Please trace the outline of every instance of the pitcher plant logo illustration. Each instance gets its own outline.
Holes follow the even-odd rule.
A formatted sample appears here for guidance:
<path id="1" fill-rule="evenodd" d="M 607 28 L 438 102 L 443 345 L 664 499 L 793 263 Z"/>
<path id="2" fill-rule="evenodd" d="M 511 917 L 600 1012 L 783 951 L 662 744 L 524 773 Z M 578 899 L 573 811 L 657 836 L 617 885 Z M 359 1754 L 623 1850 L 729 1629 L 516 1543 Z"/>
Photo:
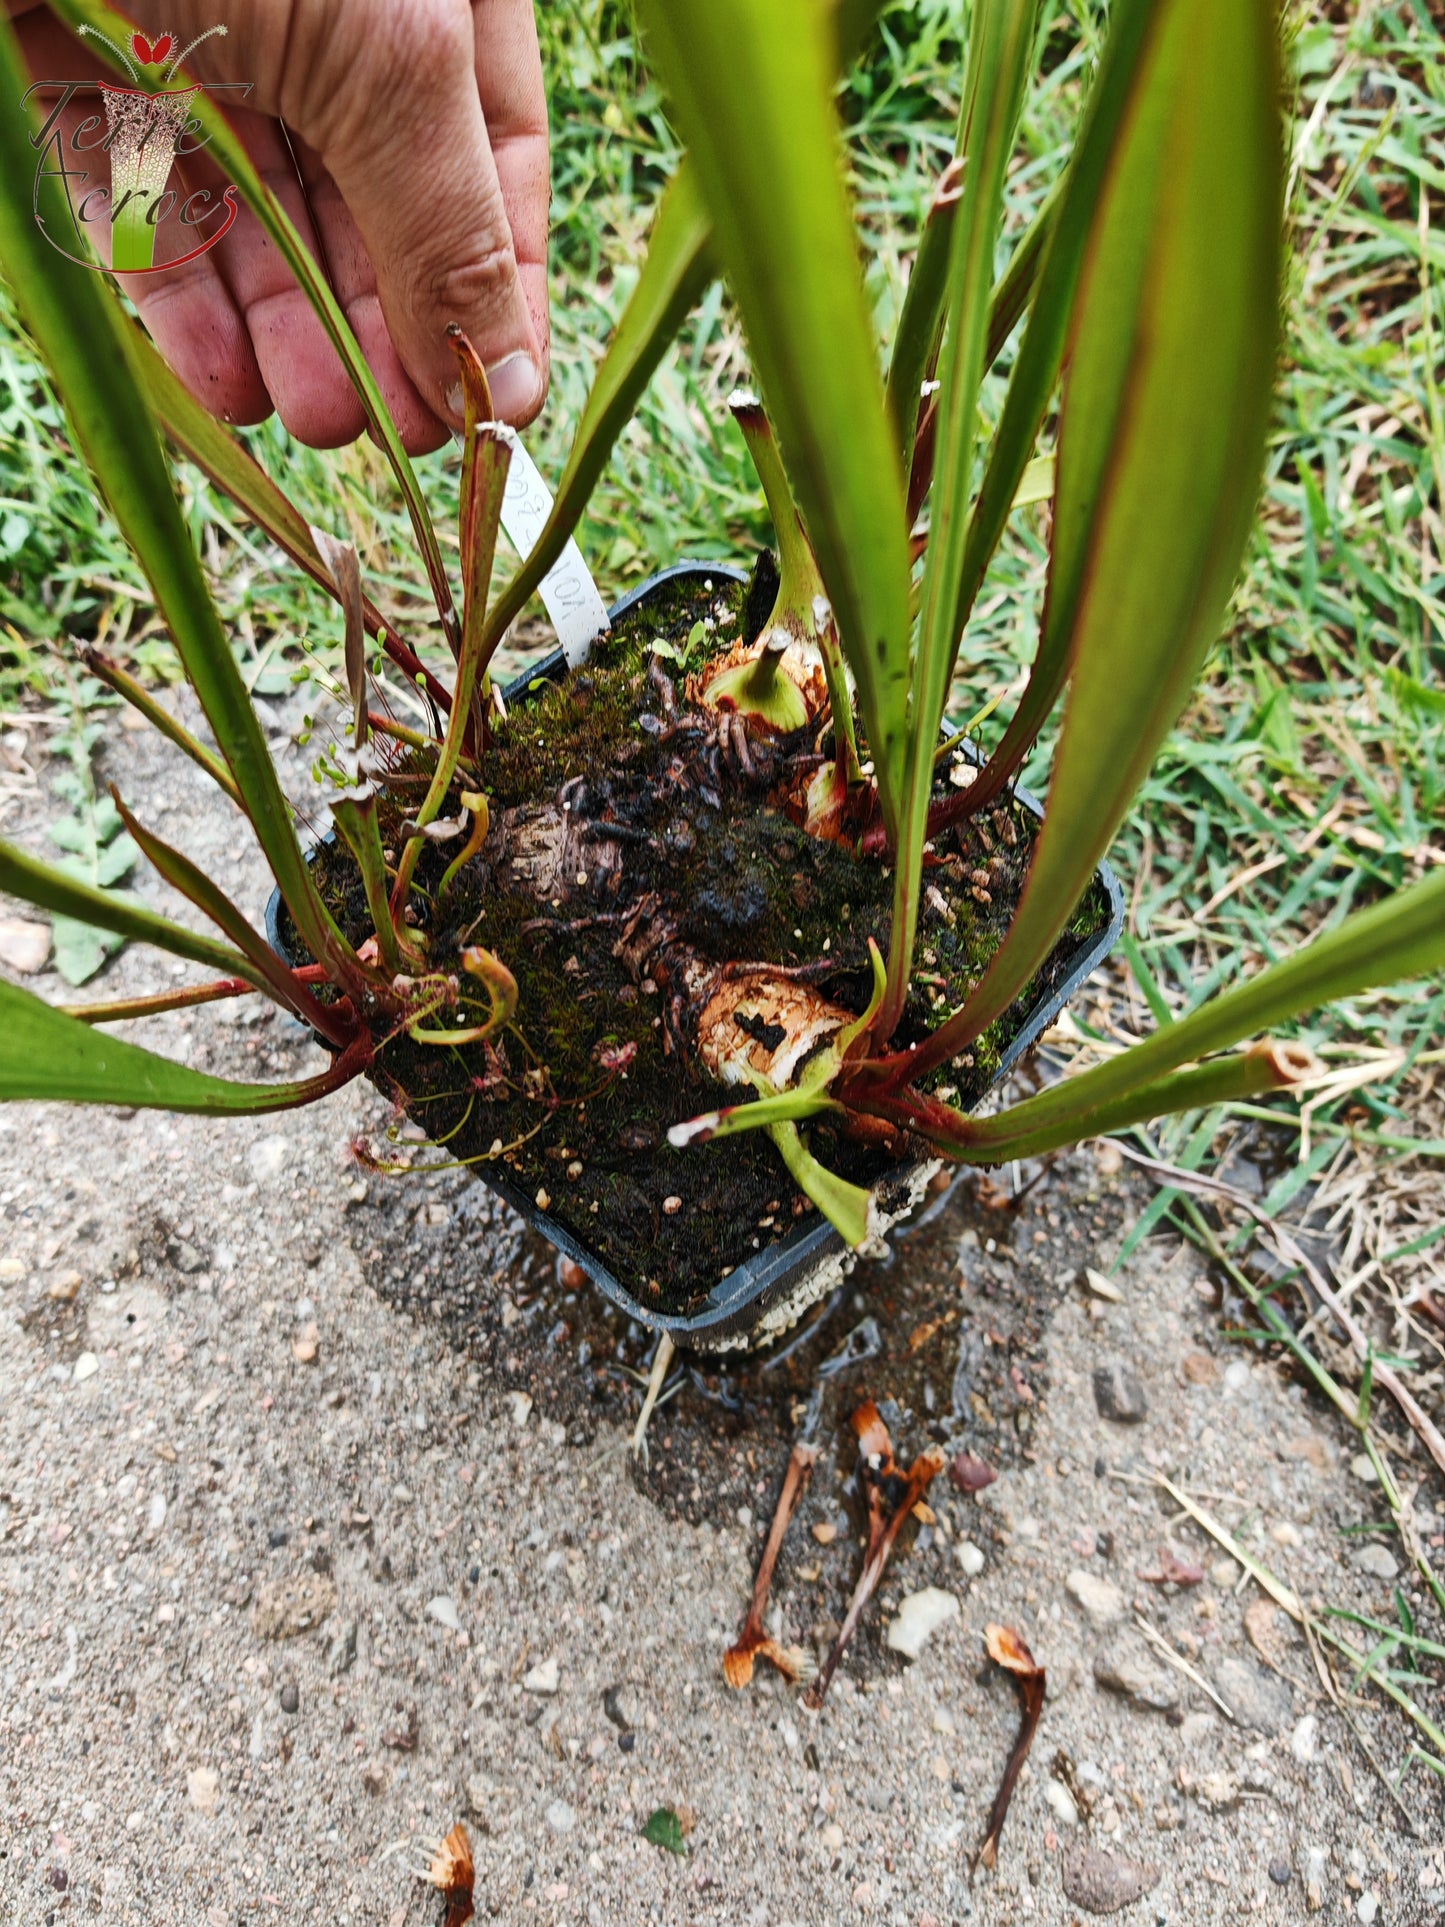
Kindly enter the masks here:
<path id="1" fill-rule="evenodd" d="M 152 40 L 136 31 L 127 50 L 87 25 L 80 33 L 103 43 L 128 71 L 134 85 L 97 81 L 105 120 L 92 113 L 75 124 L 67 112 L 86 82 L 38 82 L 26 93 L 59 96 L 31 143 L 38 151 L 34 201 L 36 222 L 53 246 L 80 265 L 104 269 L 88 245 L 99 230 L 108 226 L 111 238 L 109 267 L 119 273 L 147 273 L 181 266 L 217 244 L 240 212 L 236 189 L 228 184 L 218 195 L 208 186 L 183 194 L 168 186 L 176 161 L 205 147 L 208 138 L 191 110 L 202 83 L 188 81 L 171 85 L 184 62 L 202 41 L 228 32 L 224 25 L 213 27 L 179 50 L 175 34 L 165 31 Z M 70 232 L 55 234 L 40 209 L 40 184 L 46 175 L 63 185 Z M 183 250 L 157 263 L 158 234 L 172 220 L 182 229 Z M 98 153 L 109 158 L 110 183 L 92 180 L 91 162 Z M 250 92 L 249 82 L 207 86 L 205 92 Z"/>

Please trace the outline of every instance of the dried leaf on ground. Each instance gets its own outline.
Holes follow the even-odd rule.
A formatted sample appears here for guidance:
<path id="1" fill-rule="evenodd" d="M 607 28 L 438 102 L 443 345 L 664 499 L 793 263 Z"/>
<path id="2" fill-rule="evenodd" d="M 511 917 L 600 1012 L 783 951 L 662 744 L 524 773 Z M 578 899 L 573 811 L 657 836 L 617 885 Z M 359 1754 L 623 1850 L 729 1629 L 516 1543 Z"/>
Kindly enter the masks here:
<path id="1" fill-rule="evenodd" d="M 815 1710 L 821 1706 L 831 1678 L 855 1630 L 863 1608 L 877 1584 L 899 1530 L 945 1464 L 944 1454 L 933 1447 L 920 1454 L 906 1474 L 894 1459 L 891 1438 L 875 1404 L 870 1399 L 856 1410 L 852 1422 L 860 1448 L 860 1477 L 867 1490 L 869 1514 L 868 1544 L 863 1569 L 857 1582 L 839 1634 L 814 1686 L 804 1695 L 804 1703 Z"/>
<path id="2" fill-rule="evenodd" d="M 984 1632 L 990 1659 L 1016 1677 L 1022 1708 L 1020 1727 L 1009 1756 L 990 1815 L 988 1832 L 975 1861 L 991 1870 L 996 1864 L 998 1845 L 1017 1779 L 1031 1746 L 1043 1708 L 1047 1671 L 1038 1665 L 1025 1641 L 1012 1629 L 991 1623 Z"/>
<path id="3" fill-rule="evenodd" d="M 764 1631 L 764 1620 L 774 1568 L 789 1524 L 811 1476 L 819 1452 L 815 1446 L 799 1442 L 794 1446 L 771 1528 L 758 1571 L 751 1605 L 740 1637 L 724 1656 L 723 1667 L 728 1684 L 737 1689 L 750 1683 L 757 1657 L 765 1658 L 793 1683 L 800 1681 L 808 1658 L 799 1648 L 784 1648 Z"/>
<path id="4" fill-rule="evenodd" d="M 473 1898 L 475 1875 L 469 1836 L 460 1821 L 437 1847 L 429 1867 L 420 1871 L 420 1876 L 444 1895 L 448 1903 L 443 1927 L 464 1927 L 474 1916 Z"/>

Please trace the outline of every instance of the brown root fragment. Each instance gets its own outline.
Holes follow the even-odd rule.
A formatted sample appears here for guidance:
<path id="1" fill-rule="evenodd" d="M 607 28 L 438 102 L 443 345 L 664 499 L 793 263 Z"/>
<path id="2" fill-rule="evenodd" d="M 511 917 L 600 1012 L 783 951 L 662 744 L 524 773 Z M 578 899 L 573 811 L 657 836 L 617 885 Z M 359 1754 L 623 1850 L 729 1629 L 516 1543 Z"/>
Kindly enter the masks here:
<path id="1" fill-rule="evenodd" d="M 724 1655 L 723 1670 L 729 1686 L 740 1688 L 751 1682 L 756 1658 L 765 1658 L 793 1683 L 800 1681 L 806 1657 L 797 1649 L 785 1649 L 765 1633 L 763 1622 L 776 1562 L 791 1519 L 807 1486 L 818 1457 L 818 1447 L 801 1442 L 794 1445 L 774 1517 L 759 1567 L 750 1608 L 739 1639 Z"/>
<path id="2" fill-rule="evenodd" d="M 804 1696 L 804 1703 L 815 1711 L 820 1708 L 838 1663 L 852 1637 L 864 1607 L 875 1590 L 897 1534 L 946 1462 L 943 1452 L 931 1448 L 920 1454 L 905 1474 L 894 1458 L 890 1436 L 875 1404 L 870 1399 L 854 1413 L 852 1423 L 859 1440 L 862 1477 L 868 1489 L 869 1533 L 865 1562 L 851 1598 L 841 1630 L 815 1684 Z"/>
<path id="3" fill-rule="evenodd" d="M 1021 1721 L 990 1815 L 988 1832 L 974 1863 L 992 1870 L 996 1863 L 999 1841 L 1018 1777 L 1030 1749 L 1043 1708 L 1046 1682 L 1046 1670 L 1037 1664 L 1025 1642 L 1013 1629 L 990 1623 L 985 1630 L 986 1649 L 994 1662 L 1015 1676 L 1022 1705 Z"/>

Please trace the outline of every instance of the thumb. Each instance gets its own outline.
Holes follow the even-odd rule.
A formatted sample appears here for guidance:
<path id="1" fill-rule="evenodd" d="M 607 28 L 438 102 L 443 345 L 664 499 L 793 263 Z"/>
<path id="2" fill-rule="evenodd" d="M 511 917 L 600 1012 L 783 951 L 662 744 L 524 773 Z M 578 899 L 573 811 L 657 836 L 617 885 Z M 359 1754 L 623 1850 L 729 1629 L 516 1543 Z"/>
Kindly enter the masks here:
<path id="1" fill-rule="evenodd" d="M 380 302 L 392 342 L 421 396 L 441 419 L 460 426 L 463 406 L 447 326 L 460 323 L 487 368 L 497 416 L 519 426 L 537 414 L 546 393 L 546 358 L 525 297 L 513 235 L 478 90 L 471 9 L 454 3 L 368 8 L 372 30 L 345 80 L 346 100 L 332 103 L 320 128 L 296 130 L 317 149 L 356 222 L 376 273 Z"/>

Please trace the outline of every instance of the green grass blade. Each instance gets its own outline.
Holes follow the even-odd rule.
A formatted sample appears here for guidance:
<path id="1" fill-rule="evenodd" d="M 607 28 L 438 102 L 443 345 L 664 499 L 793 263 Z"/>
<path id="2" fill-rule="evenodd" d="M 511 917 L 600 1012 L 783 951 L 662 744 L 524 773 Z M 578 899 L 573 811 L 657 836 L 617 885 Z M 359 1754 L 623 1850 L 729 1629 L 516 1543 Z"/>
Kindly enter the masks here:
<path id="1" fill-rule="evenodd" d="M 488 614 L 484 659 L 489 659 L 508 626 L 515 619 L 572 536 L 620 435 L 633 416 L 639 398 L 712 277 L 709 250 L 710 226 L 690 163 L 685 160 L 660 201 L 642 271 L 597 372 L 548 519 L 535 545 Z"/>
<path id="2" fill-rule="evenodd" d="M 884 403 L 872 320 L 864 298 L 832 90 L 835 55 L 827 18 L 812 0 L 642 0 L 639 10 L 712 219 L 716 249 L 741 312 L 764 399 L 855 677 L 889 833 L 896 833 L 907 720 L 909 655 L 909 570 L 902 471 Z"/>
<path id="3" fill-rule="evenodd" d="M 898 835 L 887 993 L 879 1021 L 879 1037 L 890 1037 L 902 1013 L 907 994 L 921 894 L 921 873 L 939 732 L 953 666 L 978 427 L 978 397 L 984 369 L 995 248 L 1001 216 L 1003 183 L 1025 85 L 1035 22 L 1035 0 L 981 0 L 973 15 L 965 98 L 972 102 L 963 149 L 963 195 L 954 228 L 948 280 L 947 332 L 941 361 L 936 466 L 908 737 L 903 802 Z"/>
<path id="4" fill-rule="evenodd" d="M 263 181 L 224 114 L 202 87 L 196 92 L 190 111 L 207 135 L 207 153 L 219 171 L 233 183 L 283 257 L 311 305 L 353 384 L 369 426 L 393 471 L 406 504 L 444 629 L 455 650 L 458 627 L 448 579 L 425 499 L 377 383 L 320 264 L 313 257 L 280 204 Z M 54 0 L 52 11 L 74 30 L 86 24 L 121 47 L 128 44 L 134 25 L 102 0 Z M 87 49 L 124 73 L 123 65 L 93 36 L 86 41 Z M 188 76 L 181 72 L 174 82 L 183 85 Z"/>
<path id="5" fill-rule="evenodd" d="M 1252 516 L 1264 449 L 1279 320 L 1281 169 L 1275 15 L 1267 0 L 1159 0 L 1134 104 L 1114 151 L 1082 271 L 1061 417 L 1051 598 L 1065 597 L 1071 685 L 1045 822 L 1011 933 L 963 1010 L 920 1049 L 917 1062 L 937 1064 L 974 1040 L 1012 1001 L 1049 953 L 1189 694 L 1218 631 Z"/>
<path id="6" fill-rule="evenodd" d="M 357 975 L 355 958 L 312 885 L 258 719 L 223 633 L 174 495 L 155 427 L 133 373 L 118 306 L 100 276 L 71 262 L 49 245 L 38 228 L 31 202 L 34 158 L 26 137 L 26 115 L 0 115 L 0 264 L 24 317 L 48 361 L 77 439 L 142 566 L 222 754 L 231 770 L 273 873 L 312 954 L 343 975 Z M 19 101 L 26 87 L 13 28 L 0 21 L 0 88 Z M 47 173 L 38 184 L 38 206 L 59 232 L 59 189 Z"/>
<path id="7" fill-rule="evenodd" d="M 940 178 L 920 237 L 894 339 L 887 381 L 887 400 L 900 453 L 913 450 L 920 407 L 922 384 L 929 379 L 936 359 L 943 322 L 954 228 L 962 195 L 959 172 L 955 163 Z"/>
<path id="8" fill-rule="evenodd" d="M 143 942 L 226 975 L 242 977 L 261 988 L 264 982 L 242 952 L 216 939 L 193 932 L 113 891 L 92 887 L 32 857 L 7 841 L 0 840 L 0 890 L 33 906 L 124 937 L 129 941 Z"/>
<path id="9" fill-rule="evenodd" d="M 190 1069 L 78 1021 L 17 986 L 0 981 L 0 1101 L 30 1100 L 119 1105 L 207 1115 L 251 1115 L 298 1107 L 340 1088 L 366 1068 L 362 1049 L 352 1049 L 316 1078 L 281 1084 L 238 1084 Z"/>

